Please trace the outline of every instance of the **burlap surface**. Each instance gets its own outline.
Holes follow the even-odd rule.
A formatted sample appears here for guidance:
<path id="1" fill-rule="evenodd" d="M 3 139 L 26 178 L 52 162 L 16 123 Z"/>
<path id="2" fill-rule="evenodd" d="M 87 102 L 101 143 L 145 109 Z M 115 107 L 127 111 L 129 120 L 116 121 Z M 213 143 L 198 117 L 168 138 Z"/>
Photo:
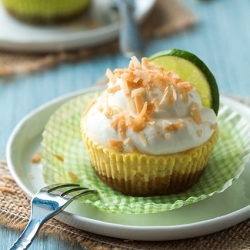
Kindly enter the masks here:
<path id="1" fill-rule="evenodd" d="M 149 242 L 134 241 L 111 238 L 90 233 L 71 227 L 54 219 L 50 219 L 42 228 L 39 233 L 51 234 L 64 240 L 70 241 L 72 245 L 77 244 L 86 249 L 100 250 L 111 249 L 115 250 L 130 249 L 173 249 L 177 250 L 190 249 L 202 249 L 217 250 L 221 249 L 225 250 L 229 249 L 238 250 L 238 249 L 245 250 L 250 249 L 250 219 L 223 231 L 209 235 L 191 239 L 171 241 Z M 22 191 L 17 185 L 11 176 L 8 169 L 6 162 L 0 160 L 0 222 L 7 227 L 18 230 L 23 230 L 27 224 L 30 213 L 30 202 Z"/>
<path id="2" fill-rule="evenodd" d="M 91 58 L 92 56 L 110 53 L 114 53 L 118 51 L 118 43 L 116 39 L 115 41 L 92 48 L 80 48 L 75 51 L 63 51 L 56 53 L 35 54 L 21 53 L 15 53 L 13 52 L 0 50 L 0 76 L 8 76 L 17 73 L 30 73 L 39 70 L 57 65 L 63 62 L 71 62 L 82 61 Z M 194 24 L 196 20 L 196 16 L 184 5 L 181 0 L 157 0 L 156 4 L 145 21 L 141 26 L 141 32 L 146 43 L 151 38 L 172 34 L 173 32 L 177 32 Z"/>

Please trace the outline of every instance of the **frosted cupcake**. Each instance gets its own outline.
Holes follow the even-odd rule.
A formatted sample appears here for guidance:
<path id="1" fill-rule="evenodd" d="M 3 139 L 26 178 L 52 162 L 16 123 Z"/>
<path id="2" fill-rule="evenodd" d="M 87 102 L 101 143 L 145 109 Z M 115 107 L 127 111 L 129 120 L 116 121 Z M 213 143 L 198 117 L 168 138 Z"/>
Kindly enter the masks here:
<path id="1" fill-rule="evenodd" d="M 166 71 L 161 67 L 149 64 L 148 59 L 144 57 L 140 63 L 137 58 L 133 57 L 130 62 L 129 67 L 125 69 L 107 70 L 109 81 L 107 88 L 100 96 L 91 103 L 84 113 L 81 122 L 81 130 L 89 155 L 91 164 L 99 177 L 104 183 L 126 195 L 141 196 L 166 195 L 185 191 L 197 182 L 206 169 L 209 157 L 218 138 L 218 131 L 216 115 L 212 109 L 202 106 L 200 95 L 191 83 L 183 80 L 174 71 Z"/>
<path id="2" fill-rule="evenodd" d="M 9 13 L 13 16 L 23 21 L 36 24 L 52 24 L 61 22 L 68 21 L 80 15 L 89 7 L 91 0 L 2 0 L 4 6 Z"/>

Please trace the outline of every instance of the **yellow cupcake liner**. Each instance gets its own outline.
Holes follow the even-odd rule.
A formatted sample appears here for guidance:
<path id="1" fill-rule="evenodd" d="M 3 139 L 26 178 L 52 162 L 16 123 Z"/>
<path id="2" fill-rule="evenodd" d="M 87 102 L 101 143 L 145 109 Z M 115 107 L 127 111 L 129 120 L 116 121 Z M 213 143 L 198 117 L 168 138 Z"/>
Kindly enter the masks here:
<path id="1" fill-rule="evenodd" d="M 139 196 L 165 195 L 169 194 L 178 193 L 186 190 L 198 181 L 205 169 L 210 155 L 218 138 L 219 133 L 216 129 L 208 141 L 200 146 L 191 149 L 184 152 L 164 155 L 150 155 L 136 152 L 130 153 L 119 152 L 106 146 L 102 145 L 88 136 L 88 132 L 84 126 L 81 129 L 83 138 L 88 152 L 91 164 L 99 177 L 104 183 L 126 195 Z"/>

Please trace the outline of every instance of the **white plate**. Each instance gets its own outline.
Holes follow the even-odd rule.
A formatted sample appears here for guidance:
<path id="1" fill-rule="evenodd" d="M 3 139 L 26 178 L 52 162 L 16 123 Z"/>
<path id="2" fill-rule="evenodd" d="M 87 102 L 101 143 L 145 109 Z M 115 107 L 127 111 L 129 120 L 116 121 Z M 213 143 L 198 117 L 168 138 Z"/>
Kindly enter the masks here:
<path id="1" fill-rule="evenodd" d="M 116 11 L 112 10 L 110 4 L 111 0 L 94 0 L 88 15 L 84 15 L 76 20 L 68 23 L 55 26 L 40 26 L 30 25 L 19 21 L 12 17 L 8 14 L 0 1 L 0 48 L 18 51 L 43 52 L 50 52 L 64 49 L 69 50 L 75 49 L 81 47 L 89 47 L 98 45 L 112 40 L 118 36 L 119 28 L 119 18 Z M 135 18 L 137 22 L 142 22 L 154 5 L 155 0 L 135 0 Z M 98 23 L 98 28 L 94 29 L 90 29 L 90 25 L 86 25 L 86 19 Z"/>
<path id="2" fill-rule="evenodd" d="M 248 163 L 240 178 L 235 181 L 232 186 L 222 193 L 215 195 L 200 202 L 171 211 L 161 213 L 138 215 L 110 214 L 82 204 L 75 201 L 63 212 L 56 218 L 67 224 L 83 230 L 102 235 L 133 240 L 146 240 L 155 241 L 181 239 L 199 236 L 219 231 L 234 225 L 250 217 L 250 164 Z M 15 128 L 8 142 L 7 149 L 7 160 L 11 173 L 19 186 L 29 197 L 33 196 L 44 184 L 42 176 L 42 166 L 38 164 L 32 164 L 30 160 L 33 155 L 40 150 L 41 135 L 45 125 L 51 115 L 64 103 L 70 99 L 89 91 L 94 90 L 92 89 L 75 92 L 52 101 L 40 107 L 24 118 Z M 221 101 L 232 109 L 236 110 L 250 122 L 250 108 L 232 99 L 221 96 Z M 33 179 L 28 178 L 29 174 L 33 175 Z"/>

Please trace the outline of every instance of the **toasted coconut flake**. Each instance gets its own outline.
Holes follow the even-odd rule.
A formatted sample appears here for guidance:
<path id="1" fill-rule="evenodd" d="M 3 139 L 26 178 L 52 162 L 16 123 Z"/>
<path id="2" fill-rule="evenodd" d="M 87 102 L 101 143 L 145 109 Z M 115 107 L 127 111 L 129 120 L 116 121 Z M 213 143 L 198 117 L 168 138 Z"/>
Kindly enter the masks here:
<path id="1" fill-rule="evenodd" d="M 130 75 L 130 73 L 126 71 L 125 71 L 121 74 L 120 78 L 124 80 L 128 80 L 128 79 Z"/>
<path id="2" fill-rule="evenodd" d="M 148 58 L 144 57 L 141 59 L 141 61 L 143 66 L 148 66 L 149 65 L 149 61 Z"/>
<path id="3" fill-rule="evenodd" d="M 199 137 L 203 136 L 202 135 L 202 130 L 200 129 L 201 130 L 197 130 L 196 132 Z"/>
<path id="4" fill-rule="evenodd" d="M 126 125 L 125 118 L 123 117 L 119 119 L 118 124 L 118 132 L 121 137 L 124 138 L 126 135 L 127 126 Z"/>
<path id="5" fill-rule="evenodd" d="M 174 71 L 172 70 L 170 71 L 171 75 L 171 78 L 176 82 L 178 82 L 180 80 L 180 76 Z"/>
<path id="6" fill-rule="evenodd" d="M 114 116 L 114 118 L 110 123 L 110 125 L 113 129 L 114 128 L 117 126 L 119 119 L 117 115 L 115 118 Z"/>
<path id="7" fill-rule="evenodd" d="M 136 89 L 142 87 L 143 87 L 142 81 L 140 77 L 139 80 L 137 82 L 133 81 L 127 81 L 128 87 L 133 88 L 131 89 Z"/>
<path id="8" fill-rule="evenodd" d="M 147 92 L 150 90 L 150 82 L 148 78 L 146 79 L 144 79 L 142 83 L 144 88 Z"/>
<path id="9" fill-rule="evenodd" d="M 188 92 L 192 90 L 193 89 L 193 85 L 189 82 L 185 81 L 180 81 L 176 84 L 185 92 Z"/>
<path id="10" fill-rule="evenodd" d="M 190 113 L 196 123 L 200 125 L 201 123 L 202 125 L 202 118 L 201 118 L 199 110 L 191 110 Z"/>
<path id="11" fill-rule="evenodd" d="M 147 139 L 144 132 L 142 130 L 140 133 L 139 131 L 139 136 L 141 141 L 144 146 L 147 146 Z"/>
<path id="12" fill-rule="evenodd" d="M 122 109 L 120 107 L 116 106 L 112 106 L 112 111 L 113 115 L 121 114 L 122 113 Z"/>
<path id="13" fill-rule="evenodd" d="M 215 123 L 210 126 L 211 128 L 211 129 L 215 130 L 218 129 L 218 123 Z"/>
<path id="14" fill-rule="evenodd" d="M 173 96 L 174 101 L 178 100 L 177 99 L 177 93 L 175 88 L 172 84 L 171 87 L 171 88 Z"/>
<path id="15" fill-rule="evenodd" d="M 114 71 L 114 75 L 118 77 L 119 77 L 126 71 L 123 69 L 115 69 Z"/>
<path id="16" fill-rule="evenodd" d="M 132 82 L 137 83 L 138 83 L 138 82 L 141 78 L 138 76 L 134 76 Z"/>
<path id="17" fill-rule="evenodd" d="M 111 83 L 114 84 L 116 83 L 116 79 L 113 73 L 110 69 L 107 69 L 106 74 L 106 75 Z"/>
<path id="18" fill-rule="evenodd" d="M 146 112 L 147 116 L 149 116 L 153 114 L 155 109 L 155 107 L 153 103 L 149 103 L 147 106 L 147 108 Z"/>
<path id="19" fill-rule="evenodd" d="M 133 98 L 132 98 L 128 96 L 127 98 L 127 102 L 128 108 L 132 113 L 136 113 L 136 108 Z"/>
<path id="20" fill-rule="evenodd" d="M 141 117 L 140 116 L 136 117 L 133 121 L 132 128 L 134 132 L 138 133 L 143 130 L 143 129 L 145 125 L 145 117 Z"/>
<path id="21" fill-rule="evenodd" d="M 138 152 L 138 150 L 134 145 L 131 149 L 131 150 L 133 153 Z"/>
<path id="22" fill-rule="evenodd" d="M 168 96 L 169 87 L 167 86 L 164 91 L 163 97 L 162 98 L 159 104 L 160 105 L 165 101 L 167 94 Z"/>
<path id="23" fill-rule="evenodd" d="M 159 102 L 158 98 L 155 98 L 151 100 L 151 103 L 154 104 L 154 108 L 157 113 L 159 110 Z"/>
<path id="24" fill-rule="evenodd" d="M 166 123 L 164 128 L 166 129 L 164 130 L 170 131 L 168 132 L 180 130 L 183 126 L 185 124 L 184 120 L 180 119 L 177 119 L 179 120 L 175 123 Z"/>
<path id="25" fill-rule="evenodd" d="M 31 158 L 31 162 L 34 163 L 39 163 L 41 161 L 42 155 L 40 152 L 38 152 Z"/>
<path id="26" fill-rule="evenodd" d="M 197 102 L 192 102 L 191 105 L 190 109 L 193 110 L 200 110 L 200 108 Z"/>
<path id="27" fill-rule="evenodd" d="M 120 85 L 117 84 L 117 85 L 112 86 L 107 89 L 107 92 L 110 93 L 114 93 L 120 90 L 121 89 Z"/>
<path id="28" fill-rule="evenodd" d="M 121 79 L 121 87 L 125 95 L 129 94 L 130 92 L 127 82 L 127 80 L 123 79 Z"/>
<path id="29" fill-rule="evenodd" d="M 101 112 L 102 114 L 103 110 L 104 110 L 102 105 L 100 105 L 102 104 L 98 105 L 97 110 L 98 108 L 99 112 Z"/>
<path id="30" fill-rule="evenodd" d="M 139 118 L 141 119 L 135 118 L 137 119 L 134 119 L 132 127 L 134 132 L 138 132 L 137 133 L 143 130 L 145 123 L 145 118 Z"/>
<path id="31" fill-rule="evenodd" d="M 154 83 L 155 87 L 159 89 L 163 94 L 165 89 L 165 84 L 160 80 L 162 79 L 155 79 Z"/>
<path id="32" fill-rule="evenodd" d="M 132 123 L 132 117 L 130 115 L 129 111 L 125 110 L 123 112 L 126 124 L 126 126 L 130 126 Z"/>
<path id="33" fill-rule="evenodd" d="M 109 145 L 112 149 L 122 152 L 124 150 L 123 143 L 121 140 L 109 140 Z"/>
<path id="34" fill-rule="evenodd" d="M 78 176 L 72 172 L 70 171 L 69 170 L 68 174 L 70 178 L 74 181 L 77 181 L 78 180 Z"/>
<path id="35" fill-rule="evenodd" d="M 107 118 L 111 118 L 112 114 L 113 116 L 113 111 L 111 107 L 107 105 L 106 108 L 106 112 L 105 110 L 104 114 Z"/>
<path id="36" fill-rule="evenodd" d="M 130 137 L 129 137 L 125 139 L 123 143 L 124 143 L 125 146 L 128 145 L 131 139 Z"/>
<path id="37" fill-rule="evenodd" d="M 142 117 L 146 115 L 147 109 L 147 102 L 145 102 L 143 106 L 143 107 L 140 112 L 139 117 Z"/>
<path id="38" fill-rule="evenodd" d="M 151 126 L 153 126 L 154 125 L 156 121 L 154 120 L 151 120 L 147 121 L 147 124 Z"/>
<path id="39" fill-rule="evenodd" d="M 167 105 L 170 107 L 171 106 L 175 103 L 175 100 L 173 96 L 169 91 L 166 97 L 167 101 Z"/>
<path id="40" fill-rule="evenodd" d="M 143 95 L 139 95 L 139 94 L 135 96 L 134 99 L 136 110 L 138 115 L 140 113 L 143 108 L 144 104 L 144 100 Z"/>
<path id="41" fill-rule="evenodd" d="M 146 90 L 142 87 L 138 87 L 140 88 L 133 89 L 131 95 L 133 97 L 137 97 L 135 96 L 142 95 L 145 91 Z"/>
<path id="42" fill-rule="evenodd" d="M 135 68 L 134 67 L 134 64 L 132 60 L 130 60 L 128 68 L 131 69 Z"/>
<path id="43" fill-rule="evenodd" d="M 131 62 L 132 61 L 135 68 L 140 68 L 141 66 L 140 62 L 137 58 L 136 56 L 132 56 L 131 58 Z"/>
<path id="44" fill-rule="evenodd" d="M 189 99 L 189 93 L 185 91 L 183 91 L 182 94 L 182 100 L 184 103 L 188 103 Z"/>
<path id="45" fill-rule="evenodd" d="M 166 133 L 164 136 L 164 137 L 166 140 L 170 138 L 171 136 L 171 134 L 170 133 Z"/>
<path id="46" fill-rule="evenodd" d="M 140 78 L 141 80 L 141 76 L 144 74 L 142 70 L 136 69 L 134 71 L 134 75 Z"/>

